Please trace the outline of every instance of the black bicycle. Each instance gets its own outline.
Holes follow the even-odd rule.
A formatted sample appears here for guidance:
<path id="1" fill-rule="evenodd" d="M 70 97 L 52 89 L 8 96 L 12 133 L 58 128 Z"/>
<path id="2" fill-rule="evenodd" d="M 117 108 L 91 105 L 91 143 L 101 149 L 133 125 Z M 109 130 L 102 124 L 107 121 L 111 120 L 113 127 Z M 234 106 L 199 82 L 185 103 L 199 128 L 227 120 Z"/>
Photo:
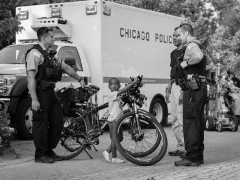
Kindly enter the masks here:
<path id="1" fill-rule="evenodd" d="M 128 105 L 128 109 L 125 110 L 122 116 L 117 119 L 117 125 L 115 129 L 114 138 L 113 138 L 119 151 L 122 155 L 124 157 L 131 162 L 140 165 L 151 165 L 160 161 L 166 153 L 167 145 L 167 137 L 162 127 L 158 122 L 155 117 L 146 111 L 137 108 L 137 106 L 141 107 L 144 104 L 145 96 L 141 94 L 139 89 L 142 87 L 142 77 L 138 77 L 139 83 L 119 98 L 122 100 L 122 106 Z M 106 103 L 100 106 L 88 101 L 90 97 L 95 94 L 95 98 L 99 89 L 94 86 L 84 87 L 83 92 L 84 101 L 80 102 L 78 106 L 78 112 L 77 114 L 74 108 L 75 115 L 70 115 L 70 120 L 66 118 L 61 139 L 58 146 L 62 148 L 65 153 L 60 152 L 57 147 L 55 152 L 67 159 L 74 158 L 84 150 L 88 153 L 85 149 L 99 143 L 98 137 L 104 133 L 103 129 L 107 124 L 108 110 L 100 120 L 97 112 L 105 108 L 109 105 Z M 121 127 L 123 130 L 123 139 L 120 143 L 118 137 L 118 132 Z M 71 93 L 75 95 L 79 93 Z M 74 98 L 78 100 L 82 98 Z"/>
<path id="2" fill-rule="evenodd" d="M 72 86 L 58 90 L 56 93 L 61 103 L 63 109 L 64 119 L 64 123 L 63 128 L 59 142 L 57 146 L 54 151 L 59 155 L 64 157 L 65 160 L 71 159 L 75 157 L 79 154 L 84 150 L 88 154 L 90 158 L 92 158 L 88 152 L 84 149 L 86 148 L 90 149 L 91 148 L 88 143 L 85 143 L 86 135 L 92 128 L 92 127 L 88 119 L 84 118 L 85 114 L 86 108 L 92 106 L 89 101 L 92 95 L 96 94 L 99 90 L 97 86 L 90 85 L 90 86 L 82 88 L 81 87 L 75 88 Z"/>
<path id="3" fill-rule="evenodd" d="M 122 106 L 128 105 L 128 109 L 124 111 L 123 115 L 118 118 L 114 130 L 114 134 L 113 138 L 116 146 L 121 155 L 129 161 L 135 164 L 143 166 L 147 166 L 152 165 L 160 161 L 164 156 L 166 152 L 167 148 L 167 137 L 165 131 L 155 117 L 148 112 L 144 110 L 137 108 L 143 106 L 145 99 L 146 99 L 144 95 L 140 93 L 140 89 L 143 85 L 141 75 L 138 78 L 138 83 L 125 93 L 120 96 L 122 102 Z M 119 134 L 121 127 L 123 130 L 123 139 L 121 142 L 118 135 Z"/>

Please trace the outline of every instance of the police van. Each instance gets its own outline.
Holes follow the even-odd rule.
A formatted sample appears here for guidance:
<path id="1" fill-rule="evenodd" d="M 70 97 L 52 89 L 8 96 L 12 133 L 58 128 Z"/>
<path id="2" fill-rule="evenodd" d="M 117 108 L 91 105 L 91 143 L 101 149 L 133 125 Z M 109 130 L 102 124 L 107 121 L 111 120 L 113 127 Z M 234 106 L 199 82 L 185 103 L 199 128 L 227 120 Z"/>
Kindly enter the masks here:
<path id="1" fill-rule="evenodd" d="M 164 99 L 166 85 L 168 84 L 170 71 L 170 53 L 174 48 L 172 35 L 175 27 L 179 26 L 184 19 L 182 18 L 119 4 L 102 0 L 84 1 L 17 7 L 16 12 L 24 29 L 21 33 L 16 34 L 16 44 L 6 47 L 0 51 L 0 109 L 6 108 L 11 118 L 11 124 L 16 126 L 18 132 L 24 139 L 32 139 L 32 112 L 30 108 L 31 104 L 27 87 L 26 71 L 25 66 L 25 52 L 37 43 L 36 31 L 41 27 L 48 27 L 53 29 L 55 40 L 55 49 L 59 59 L 70 57 L 76 60 L 78 69 L 77 73 L 81 76 L 85 76 L 85 81 L 89 84 L 93 84 L 101 88 L 97 98 L 97 103 L 102 104 L 108 101 L 107 96 L 109 92 L 108 85 L 109 78 L 115 77 L 119 79 L 123 88 L 130 80 L 129 76 L 143 75 L 145 85 L 140 90 L 148 98 L 143 108 L 155 115 L 159 122 L 163 124 L 167 122 L 168 111 L 167 104 Z M 79 83 L 67 75 L 64 75 L 61 82 L 57 82 L 57 88 L 66 87 L 70 85 L 77 87 Z"/>

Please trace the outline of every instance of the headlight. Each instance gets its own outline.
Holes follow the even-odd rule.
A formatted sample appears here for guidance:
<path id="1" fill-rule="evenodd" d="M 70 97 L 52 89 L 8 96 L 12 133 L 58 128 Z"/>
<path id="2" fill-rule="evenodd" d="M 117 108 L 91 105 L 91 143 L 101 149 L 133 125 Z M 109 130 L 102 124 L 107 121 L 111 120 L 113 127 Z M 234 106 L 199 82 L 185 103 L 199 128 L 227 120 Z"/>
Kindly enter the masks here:
<path id="1" fill-rule="evenodd" d="M 0 75 L 0 95 L 2 96 L 6 96 L 10 95 L 10 93 L 16 81 L 16 76 L 14 75 Z"/>

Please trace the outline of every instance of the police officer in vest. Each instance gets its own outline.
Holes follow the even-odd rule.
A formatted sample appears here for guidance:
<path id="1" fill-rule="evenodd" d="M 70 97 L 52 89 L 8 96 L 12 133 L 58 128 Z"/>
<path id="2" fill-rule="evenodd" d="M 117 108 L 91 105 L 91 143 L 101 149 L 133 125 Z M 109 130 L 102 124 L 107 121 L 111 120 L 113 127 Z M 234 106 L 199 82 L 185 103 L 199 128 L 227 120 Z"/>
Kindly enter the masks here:
<path id="1" fill-rule="evenodd" d="M 52 163 L 55 161 L 60 161 L 64 159 L 60 156 L 56 155 L 53 150 L 57 145 L 60 138 L 61 133 L 63 125 L 63 117 L 62 108 L 60 103 L 54 91 L 55 85 L 57 81 L 61 80 L 62 72 L 63 71 L 79 82 L 83 87 L 84 85 L 83 78 L 78 75 L 72 68 L 63 62 L 58 61 L 54 56 L 49 53 L 50 48 L 54 46 L 54 40 L 53 33 L 51 29 L 47 27 L 42 27 L 37 31 L 37 35 L 39 42 L 38 44 L 33 46 L 26 54 L 26 63 L 27 75 L 28 87 L 32 101 L 33 121 L 33 130 L 32 128 L 34 142 L 36 150 L 35 151 L 35 162 L 48 163 Z"/>
<path id="2" fill-rule="evenodd" d="M 181 66 L 186 77 L 187 85 L 187 89 L 184 90 L 183 97 L 183 130 L 185 146 L 186 153 L 182 156 L 182 160 L 175 162 L 175 166 L 197 166 L 204 163 L 203 155 L 204 147 L 203 140 L 204 142 L 204 105 L 206 100 L 207 92 L 206 81 L 205 77 L 206 59 L 203 53 L 201 44 L 193 35 L 193 27 L 189 24 L 183 24 L 180 26 L 181 32 L 180 30 L 179 36 L 183 44 L 186 44 L 186 48 L 185 52 Z"/>

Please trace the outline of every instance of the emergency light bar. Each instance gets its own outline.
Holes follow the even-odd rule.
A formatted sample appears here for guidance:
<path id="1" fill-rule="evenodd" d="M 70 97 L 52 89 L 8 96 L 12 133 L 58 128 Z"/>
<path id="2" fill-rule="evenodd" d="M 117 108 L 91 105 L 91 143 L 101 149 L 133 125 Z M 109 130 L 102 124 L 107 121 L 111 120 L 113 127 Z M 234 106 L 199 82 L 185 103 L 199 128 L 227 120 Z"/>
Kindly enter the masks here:
<path id="1" fill-rule="evenodd" d="M 111 14 L 111 7 L 109 7 L 105 5 L 103 5 L 103 14 L 107 16 L 110 16 Z"/>
<path id="2" fill-rule="evenodd" d="M 20 11 L 18 15 L 18 19 L 21 20 L 27 20 L 29 16 L 29 12 L 27 11 Z"/>
<path id="3" fill-rule="evenodd" d="M 41 18 L 37 18 L 33 23 L 33 25 L 31 25 L 32 29 L 36 31 L 36 33 L 38 29 L 42 27 L 48 27 L 53 29 L 54 38 L 70 38 L 72 35 L 72 29 L 71 25 L 67 24 L 67 20 L 62 18 L 49 18 L 43 17 Z"/>
<path id="4" fill-rule="evenodd" d="M 97 6 L 95 5 L 89 5 L 87 6 L 86 7 L 86 15 L 93 15 L 97 14 Z"/>
<path id="5" fill-rule="evenodd" d="M 62 9 L 60 8 L 52 8 L 51 11 L 51 17 L 61 17 L 62 15 Z"/>

